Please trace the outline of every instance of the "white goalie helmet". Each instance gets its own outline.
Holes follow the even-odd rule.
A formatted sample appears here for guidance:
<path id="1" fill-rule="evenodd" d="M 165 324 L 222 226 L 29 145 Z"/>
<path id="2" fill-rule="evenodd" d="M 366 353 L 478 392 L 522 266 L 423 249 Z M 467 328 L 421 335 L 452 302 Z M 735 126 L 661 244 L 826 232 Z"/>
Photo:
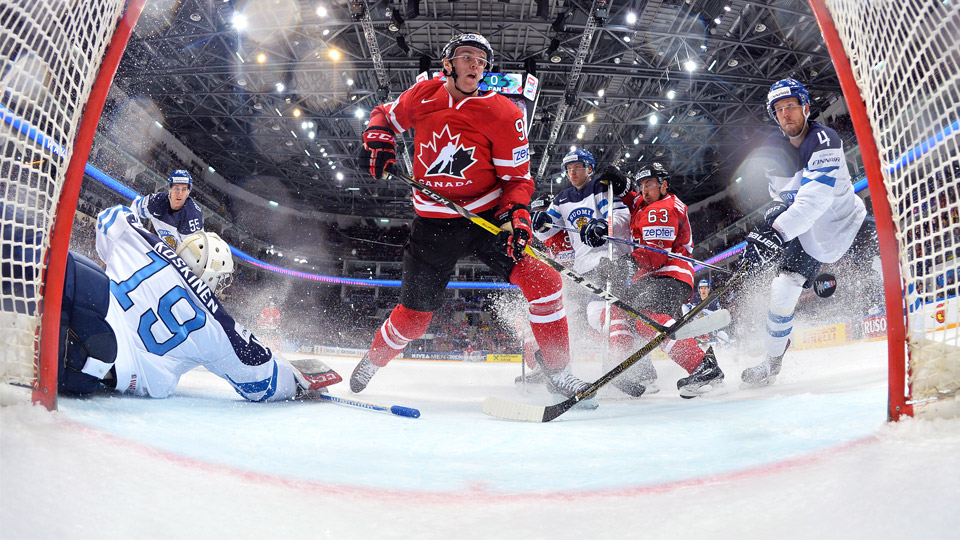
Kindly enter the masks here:
<path id="1" fill-rule="evenodd" d="M 211 232 L 199 231 L 185 238 L 179 245 L 177 249 L 177 255 L 186 262 L 191 271 L 213 290 L 215 295 L 219 296 L 222 291 L 230 285 L 234 268 L 234 263 L 229 245 L 216 234 Z"/>

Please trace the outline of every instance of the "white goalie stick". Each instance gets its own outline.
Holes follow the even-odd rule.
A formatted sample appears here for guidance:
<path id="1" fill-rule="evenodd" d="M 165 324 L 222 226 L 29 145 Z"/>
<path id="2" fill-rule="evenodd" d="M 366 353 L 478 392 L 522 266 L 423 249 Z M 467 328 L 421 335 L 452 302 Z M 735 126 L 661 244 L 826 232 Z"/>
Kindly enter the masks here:
<path id="1" fill-rule="evenodd" d="M 666 327 L 626 303 L 603 287 L 588 280 L 582 275 L 564 266 L 550 257 L 542 251 L 528 244 L 524 250 L 526 254 L 550 266 L 563 276 L 576 283 L 635 318 L 661 333 L 667 332 L 672 327 L 675 339 L 683 339 L 708 333 L 724 327 L 730 323 L 731 318 L 728 310 L 722 309 L 710 313 L 683 327 L 674 326 Z M 478 215 L 466 209 L 406 175 L 394 173 L 386 173 L 401 180 L 431 199 L 456 212 L 473 223 L 495 235 L 504 232 L 501 228 Z"/>
<path id="2" fill-rule="evenodd" d="M 579 402 L 592 396 L 599 390 L 652 351 L 676 332 L 691 323 L 704 308 L 725 292 L 735 283 L 746 274 L 746 265 L 741 265 L 725 285 L 714 290 L 695 307 L 665 332 L 660 333 L 645 345 L 590 385 L 587 389 L 557 404 L 548 406 L 540 406 L 522 403 L 498 397 L 487 397 L 483 403 L 482 409 L 485 414 L 499 418 L 532 422 L 548 422 L 560 416 Z"/>

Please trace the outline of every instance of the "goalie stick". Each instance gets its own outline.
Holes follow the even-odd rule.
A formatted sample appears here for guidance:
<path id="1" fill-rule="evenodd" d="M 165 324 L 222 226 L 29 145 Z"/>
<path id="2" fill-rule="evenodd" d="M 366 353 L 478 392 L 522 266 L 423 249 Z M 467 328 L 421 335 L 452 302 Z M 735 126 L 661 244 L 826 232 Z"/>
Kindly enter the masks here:
<path id="1" fill-rule="evenodd" d="M 742 265 L 725 285 L 713 291 L 695 307 L 665 332 L 662 332 L 641 348 L 590 385 L 587 389 L 557 404 L 548 406 L 539 406 L 521 403 L 498 397 L 489 397 L 484 400 L 482 409 L 485 414 L 500 418 L 533 422 L 548 422 L 560 416 L 579 402 L 592 396 L 600 389 L 648 354 L 677 331 L 692 321 L 700 311 L 725 292 L 746 273 L 746 266 Z"/>
<path id="2" fill-rule="evenodd" d="M 602 238 L 614 242 L 619 243 L 665 255 L 669 257 L 679 259 L 697 265 L 723 272 L 729 274 L 733 273 L 731 270 L 717 266 L 685 256 L 629 240 L 611 236 L 603 235 Z M 547 223 L 547 226 L 569 232 L 578 232 L 580 230 L 552 223 Z"/>
<path id="3" fill-rule="evenodd" d="M 395 415 L 413 418 L 420 418 L 420 412 L 418 409 L 395 405 L 386 406 L 372 403 L 337 397 L 325 393 L 315 395 L 320 399 L 355 407 L 381 412 L 391 413 Z"/>
<path id="4" fill-rule="evenodd" d="M 524 250 L 526 254 L 550 266 L 562 275 L 586 289 L 661 333 L 665 332 L 669 329 L 627 304 L 604 288 L 588 280 L 582 275 L 565 267 L 541 251 L 528 244 Z M 393 173 L 385 173 L 401 180 L 431 199 L 456 212 L 473 223 L 495 235 L 504 231 L 500 227 L 450 200 L 421 183 L 403 174 Z M 730 314 L 724 308 L 700 318 L 682 333 L 675 334 L 678 340 L 708 333 L 724 327 L 730 322 Z"/>

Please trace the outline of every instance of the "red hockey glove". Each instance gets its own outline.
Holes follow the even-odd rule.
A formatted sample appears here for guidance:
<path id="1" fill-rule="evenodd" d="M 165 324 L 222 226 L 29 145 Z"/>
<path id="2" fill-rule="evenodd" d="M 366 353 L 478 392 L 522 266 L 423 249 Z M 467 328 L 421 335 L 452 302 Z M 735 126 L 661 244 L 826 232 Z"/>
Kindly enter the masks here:
<path id="1" fill-rule="evenodd" d="M 508 209 L 501 211 L 498 215 L 498 220 L 502 223 L 510 223 L 513 231 L 509 233 L 505 240 L 505 250 L 508 255 L 516 261 L 522 260 L 524 254 L 524 250 L 529 242 L 532 235 L 531 220 L 529 210 L 526 205 L 515 205 Z"/>
<path id="2" fill-rule="evenodd" d="M 385 172 L 393 173 L 396 157 L 395 151 L 396 141 L 396 134 L 388 128 L 380 126 L 370 126 L 362 133 L 363 146 L 360 151 L 361 155 L 361 166 L 365 161 L 368 165 L 370 174 L 379 179 L 383 177 Z"/>
<path id="3" fill-rule="evenodd" d="M 634 259 L 641 270 L 647 273 L 657 270 L 666 265 L 669 260 L 669 256 L 642 247 L 638 247 L 632 254 Z"/>

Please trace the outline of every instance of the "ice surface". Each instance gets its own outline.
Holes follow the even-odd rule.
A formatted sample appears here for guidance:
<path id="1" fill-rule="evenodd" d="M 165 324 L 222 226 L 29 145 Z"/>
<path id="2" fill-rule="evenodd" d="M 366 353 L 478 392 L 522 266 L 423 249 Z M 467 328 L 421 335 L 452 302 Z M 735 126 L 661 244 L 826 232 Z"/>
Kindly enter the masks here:
<path id="1" fill-rule="evenodd" d="M 662 392 L 635 401 L 606 390 L 596 411 L 571 411 L 547 425 L 510 422 L 483 416 L 479 405 L 489 394 L 540 403 L 550 399 L 545 393 L 518 394 L 512 380 L 520 371 L 516 364 L 395 361 L 378 373 L 366 391 L 354 397 L 342 382 L 331 393 L 386 405 L 399 404 L 422 410 L 416 420 L 324 402 L 264 404 L 246 403 L 222 381 L 204 370 L 186 374 L 176 395 L 163 401 L 112 396 L 62 400 L 56 414 L 28 406 L 0 407 L 0 538 L 277 538 L 281 537 L 342 538 L 794 538 L 955 538 L 960 522 L 956 510 L 960 486 L 960 420 L 885 422 L 886 343 L 876 342 L 787 354 L 779 381 L 772 388 L 740 390 L 739 371 L 759 359 L 737 357 L 734 349 L 718 353 L 728 380 L 725 393 L 692 400 L 680 400 L 674 382 L 684 373 L 670 362 L 657 361 Z M 329 357 L 324 360 L 346 377 L 358 359 Z M 576 363 L 574 373 L 592 380 L 600 375 L 599 363 Z"/>

